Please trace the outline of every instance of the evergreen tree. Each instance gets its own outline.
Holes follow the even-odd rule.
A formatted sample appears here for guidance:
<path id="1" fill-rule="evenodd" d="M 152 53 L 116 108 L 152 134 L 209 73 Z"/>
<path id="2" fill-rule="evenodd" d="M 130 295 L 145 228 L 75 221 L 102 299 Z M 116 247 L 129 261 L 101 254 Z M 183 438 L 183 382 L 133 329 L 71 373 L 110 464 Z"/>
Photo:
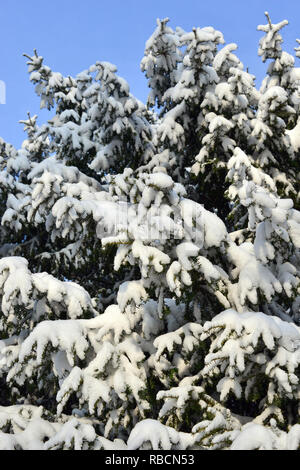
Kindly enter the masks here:
<path id="1" fill-rule="evenodd" d="M 118 76 L 114 64 L 99 62 L 72 78 L 53 72 L 36 52 L 28 58 L 29 75 L 43 106 L 54 114 L 48 122 L 38 127 L 36 115 L 21 121 L 27 134 L 20 150 L 0 140 L 0 387 L 0 449 L 168 449 L 300 449 L 299 397 L 300 347 L 300 269 L 299 152 L 300 74 L 293 57 L 281 50 L 282 38 L 279 32 L 288 21 L 273 25 L 267 12 L 268 24 L 257 28 L 265 33 L 259 44 L 259 56 L 271 61 L 260 91 L 255 88 L 255 77 L 248 72 L 235 54 L 236 44 L 224 44 L 223 34 L 211 27 L 195 28 L 190 32 L 167 27 L 168 19 L 158 20 L 156 30 L 147 42 L 141 66 L 147 77 L 150 90 L 147 108 L 131 94 L 127 82 Z"/>

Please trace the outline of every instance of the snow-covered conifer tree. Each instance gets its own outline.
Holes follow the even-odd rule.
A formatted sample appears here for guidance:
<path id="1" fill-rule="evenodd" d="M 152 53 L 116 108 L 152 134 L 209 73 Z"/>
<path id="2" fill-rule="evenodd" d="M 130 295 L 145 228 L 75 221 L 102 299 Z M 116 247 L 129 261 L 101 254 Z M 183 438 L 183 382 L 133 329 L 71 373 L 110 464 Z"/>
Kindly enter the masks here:
<path id="1" fill-rule="evenodd" d="M 151 89 L 147 102 L 149 107 L 154 107 L 155 103 L 159 108 L 163 103 L 168 108 L 168 100 L 164 100 L 164 94 L 172 87 L 176 85 L 177 81 L 177 67 L 181 60 L 180 41 L 178 36 L 167 24 L 170 20 L 166 18 L 162 20 L 157 19 L 157 28 L 146 44 L 145 55 L 141 63 L 141 69 L 146 75 L 149 81 L 149 88 Z M 166 107 L 162 112 L 163 114 L 166 110 Z"/>
<path id="2" fill-rule="evenodd" d="M 157 28 L 147 43 L 141 65 L 151 90 L 146 107 L 130 93 L 128 82 L 118 76 L 116 67 L 108 62 L 98 62 L 71 78 L 52 71 L 37 52 L 27 57 L 30 76 L 42 106 L 53 114 L 45 124 L 38 125 L 37 116 L 29 115 L 21 121 L 27 134 L 20 150 L 0 140 L 0 449 L 71 449 L 118 450 L 155 449 L 173 450 L 232 449 L 300 449 L 299 399 L 300 395 L 300 215 L 299 211 L 300 75 L 294 58 L 283 51 L 280 32 L 287 20 L 274 25 L 266 12 L 268 24 L 257 28 L 265 33 L 259 44 L 259 56 L 271 61 L 261 88 L 256 88 L 254 75 L 246 70 L 236 54 L 237 44 L 224 44 L 223 34 L 211 27 L 195 28 L 190 32 L 167 26 L 169 19 L 157 20 Z"/>

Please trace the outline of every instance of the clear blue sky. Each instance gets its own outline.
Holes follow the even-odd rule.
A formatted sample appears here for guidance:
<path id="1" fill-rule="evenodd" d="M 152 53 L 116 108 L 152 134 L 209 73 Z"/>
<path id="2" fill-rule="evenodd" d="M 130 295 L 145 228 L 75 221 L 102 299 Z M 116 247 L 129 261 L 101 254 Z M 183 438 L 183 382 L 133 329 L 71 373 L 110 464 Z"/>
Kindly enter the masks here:
<path id="1" fill-rule="evenodd" d="M 25 135 L 18 121 L 25 118 L 27 111 L 40 116 L 39 124 L 47 119 L 47 111 L 39 111 L 39 100 L 27 75 L 26 59 L 22 56 L 23 52 L 30 54 L 35 47 L 45 58 L 45 63 L 54 70 L 66 74 L 75 75 L 98 60 L 105 60 L 116 64 L 120 75 L 129 82 L 132 93 L 144 102 L 148 93 L 146 80 L 139 68 L 140 61 L 143 55 L 145 42 L 152 33 L 156 25 L 156 18 L 170 17 L 170 27 L 180 26 L 186 30 L 196 27 L 212 26 L 223 32 L 226 43 L 235 42 L 239 47 L 237 53 L 242 61 L 257 78 L 258 85 L 264 76 L 266 66 L 257 55 L 258 42 L 262 33 L 255 30 L 257 25 L 266 23 L 264 11 L 269 11 L 273 23 L 286 19 L 291 23 L 283 30 L 284 49 L 291 54 L 296 44 L 295 39 L 300 37 L 300 0 L 292 0 L 135 0 L 43 0 L 1 0 L 1 20 L 0 80 L 5 81 L 7 89 L 5 105 L 0 105 L 0 136 L 19 147 Z"/>

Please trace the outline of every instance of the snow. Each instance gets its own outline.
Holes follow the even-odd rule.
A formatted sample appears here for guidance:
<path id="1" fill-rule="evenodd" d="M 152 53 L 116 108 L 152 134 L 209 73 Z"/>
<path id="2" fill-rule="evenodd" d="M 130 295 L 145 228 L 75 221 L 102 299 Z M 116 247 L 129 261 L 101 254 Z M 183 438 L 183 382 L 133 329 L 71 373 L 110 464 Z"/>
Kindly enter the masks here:
<path id="1" fill-rule="evenodd" d="M 190 232 L 191 239 L 194 239 L 198 245 L 204 242 L 204 246 L 208 248 L 214 246 L 220 246 L 223 241 L 227 238 L 227 230 L 222 220 L 216 215 L 206 210 L 200 205 L 188 199 L 183 199 L 180 203 L 180 208 L 185 230 Z M 195 231 L 194 226 L 195 223 L 201 227 L 201 229 Z"/>
<path id="2" fill-rule="evenodd" d="M 34 344 L 36 347 L 36 353 L 37 363 L 42 364 L 43 356 L 48 345 L 50 343 L 53 349 L 60 349 L 65 351 L 69 362 L 72 367 L 74 364 L 74 359 L 75 353 L 79 358 L 83 359 L 86 351 L 88 347 L 88 343 L 85 337 L 85 332 L 80 323 L 75 320 L 59 320 L 55 321 L 46 321 L 39 323 L 30 335 L 21 345 L 19 357 L 20 362 L 25 362 L 32 353 Z"/>
<path id="3" fill-rule="evenodd" d="M 130 326 L 130 322 L 126 315 L 122 314 L 122 313 L 118 305 L 110 305 L 101 316 L 99 316 L 92 320 L 87 320 L 89 328 L 94 328 L 98 330 L 97 332 L 96 339 L 100 341 L 110 332 L 113 332 L 115 341 L 118 343 L 123 333 L 129 334 L 131 330 Z"/>
<path id="4" fill-rule="evenodd" d="M 230 309 L 214 317 L 213 322 L 208 322 L 204 325 L 201 340 L 205 340 L 208 336 L 217 335 L 211 346 L 210 351 L 205 360 L 206 365 L 202 372 L 203 375 L 217 365 L 222 365 L 222 369 L 226 371 L 226 375 L 217 383 L 217 390 L 224 401 L 231 389 L 238 399 L 242 392 L 239 378 L 246 368 L 246 361 L 257 361 L 254 353 L 260 337 L 268 351 L 274 351 L 276 343 L 278 348 L 274 358 L 258 360 L 264 373 L 276 384 L 279 390 L 283 389 L 285 393 L 297 393 L 298 379 L 294 373 L 300 361 L 299 349 L 300 341 L 300 329 L 296 325 L 281 320 L 277 317 L 265 315 L 259 312 L 250 312 L 238 313 Z M 287 367 L 288 373 L 283 369 Z M 233 330 L 237 335 L 232 335 Z"/>
<path id="5" fill-rule="evenodd" d="M 132 281 L 121 284 L 119 288 L 117 299 L 118 304 L 121 310 L 121 311 L 125 311 L 126 306 L 131 303 L 134 302 L 135 305 L 138 306 L 142 303 L 141 302 L 147 299 L 148 295 L 145 290 L 141 281 Z"/>
<path id="6" fill-rule="evenodd" d="M 299 120 L 294 128 L 290 130 L 287 130 L 286 133 L 289 137 L 291 141 L 292 146 L 294 150 L 294 152 L 298 152 L 300 148 L 300 120 Z"/>
<path id="7" fill-rule="evenodd" d="M 165 426 L 157 421 L 151 419 L 147 419 L 138 423 L 132 431 L 128 440 L 128 450 L 145 449 L 149 442 L 152 450 L 169 450 L 173 449 L 180 450 L 184 450 L 193 443 L 192 437 L 184 433 L 179 433 L 169 426 Z"/>
<path id="8" fill-rule="evenodd" d="M 267 24 L 257 27 L 263 34 L 259 46 L 259 55 L 270 63 L 259 91 L 238 57 L 236 43 L 218 47 L 225 42 L 222 33 L 208 26 L 185 32 L 181 28 L 171 29 L 168 18 L 158 20 L 154 33 L 147 42 L 141 65 L 150 89 L 147 107 L 131 94 L 128 83 L 117 75 L 117 67 L 108 62 L 98 62 L 72 78 L 53 71 L 36 52 L 28 60 L 28 69 L 42 106 L 52 111 L 51 119 L 39 127 L 36 115 L 21 121 L 27 136 L 19 150 L 0 139 L 1 228 L 0 233 L 0 371 L 3 401 L 17 405 L 0 407 L 0 449 L 71 450 L 155 449 L 167 451 L 197 449 L 298 449 L 300 434 L 295 412 L 299 397 L 300 332 L 299 323 L 299 266 L 300 224 L 297 165 L 299 148 L 300 73 L 292 56 L 282 50 L 281 31 L 288 21 L 273 24 L 266 11 Z M 233 401 L 242 415 L 233 414 Z"/>
<path id="9" fill-rule="evenodd" d="M 274 443 L 275 437 L 272 432 L 260 425 L 252 423 L 247 423 L 244 427 L 242 432 L 238 436 L 235 440 L 231 447 L 231 450 L 252 450 L 256 449 L 261 450 L 272 450 L 274 447 Z"/>
<path id="10" fill-rule="evenodd" d="M 141 241 L 135 241 L 132 245 L 132 253 L 134 257 L 140 259 L 144 266 L 153 265 L 155 270 L 155 271 L 159 273 L 163 271 L 164 265 L 170 263 L 170 257 L 158 249 L 154 247 L 149 246 L 145 246 Z"/>
<path id="11" fill-rule="evenodd" d="M 93 428 L 89 425 L 81 425 L 76 419 L 72 419 L 64 425 L 58 433 L 47 441 L 44 450 L 50 450 L 57 449 L 61 448 L 61 443 L 64 442 L 64 448 L 67 449 L 74 448 L 74 450 L 81 450 L 83 446 L 84 441 L 88 442 L 92 442 L 96 439 L 96 434 Z"/>
<path id="12" fill-rule="evenodd" d="M 196 257 L 199 252 L 199 247 L 196 245 L 190 242 L 185 242 L 178 245 L 177 245 L 176 249 L 176 253 L 179 261 L 182 266 L 185 270 L 191 270 L 193 266 L 192 265 L 191 261 L 188 259 L 191 257 Z"/>
<path id="13" fill-rule="evenodd" d="M 174 184 L 172 178 L 169 176 L 163 173 L 155 173 L 151 175 L 149 175 L 149 177 L 148 184 L 151 185 L 155 186 L 155 187 L 163 190 L 164 189 L 168 189 L 172 188 Z"/>

